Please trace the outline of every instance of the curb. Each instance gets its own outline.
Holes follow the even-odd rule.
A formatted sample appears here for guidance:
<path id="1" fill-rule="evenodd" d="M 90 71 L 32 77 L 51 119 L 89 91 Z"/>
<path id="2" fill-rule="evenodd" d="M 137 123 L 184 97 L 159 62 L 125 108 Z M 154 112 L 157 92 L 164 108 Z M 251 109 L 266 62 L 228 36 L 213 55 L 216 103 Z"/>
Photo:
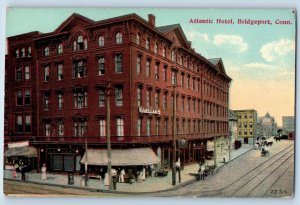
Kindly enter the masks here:
<path id="1" fill-rule="evenodd" d="M 192 183 L 196 181 L 196 178 L 188 180 L 189 181 L 184 182 L 167 189 L 154 191 L 144 192 L 135 192 L 117 191 L 112 191 L 108 190 L 91 188 L 85 187 L 74 186 L 70 185 L 54 184 L 50 183 L 46 183 L 31 181 L 23 181 L 15 179 L 5 178 L 3 178 L 4 180 L 21 182 L 26 183 L 26 182 L 29 183 L 40 185 L 45 185 L 49 186 L 67 188 L 71 188 L 75 189 L 88 191 L 93 192 L 109 193 L 122 194 L 131 194 L 141 195 L 155 193 L 159 193 L 163 192 L 176 190 L 187 185 Z"/>

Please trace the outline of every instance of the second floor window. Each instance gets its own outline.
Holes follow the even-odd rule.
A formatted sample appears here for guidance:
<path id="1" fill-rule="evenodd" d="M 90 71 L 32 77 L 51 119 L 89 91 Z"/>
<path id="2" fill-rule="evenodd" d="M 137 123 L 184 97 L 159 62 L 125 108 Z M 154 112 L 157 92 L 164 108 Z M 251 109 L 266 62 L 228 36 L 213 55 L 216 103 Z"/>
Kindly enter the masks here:
<path id="1" fill-rule="evenodd" d="M 58 120 L 58 136 L 63 136 L 64 134 L 64 124 L 63 120 Z"/>
<path id="2" fill-rule="evenodd" d="M 25 115 L 25 132 L 31 132 L 31 116 L 29 115 Z"/>
<path id="3" fill-rule="evenodd" d="M 167 68 L 168 67 L 164 66 L 163 71 L 163 80 L 166 81 L 167 81 Z"/>
<path id="4" fill-rule="evenodd" d="M 45 122 L 45 136 L 49 137 L 50 135 L 50 123 L 49 122 Z"/>
<path id="5" fill-rule="evenodd" d="M 78 108 L 79 109 L 87 107 L 87 91 L 76 91 L 78 92 L 74 92 L 74 108 Z"/>
<path id="6" fill-rule="evenodd" d="M 122 66 L 123 62 L 122 54 L 118 54 L 116 55 L 115 56 L 115 72 L 117 73 L 121 73 L 123 70 Z"/>
<path id="7" fill-rule="evenodd" d="M 100 57 L 98 61 L 98 75 L 104 75 L 105 73 L 105 58 L 104 57 Z"/>
<path id="8" fill-rule="evenodd" d="M 116 106 L 123 106 L 123 88 L 121 86 L 117 86 L 115 89 L 115 94 Z"/>
<path id="9" fill-rule="evenodd" d="M 87 73 L 86 62 L 81 60 L 76 62 L 73 65 L 73 78 L 80 78 L 88 76 L 87 75 Z"/>
<path id="10" fill-rule="evenodd" d="M 17 115 L 16 118 L 16 131 L 19 132 L 23 132 L 23 120 L 22 115 Z"/>
<path id="11" fill-rule="evenodd" d="M 117 131 L 116 135 L 119 136 L 124 136 L 124 122 L 123 118 L 118 117 L 117 119 L 116 117 L 116 131 Z"/>
<path id="12" fill-rule="evenodd" d="M 88 134 L 86 133 L 87 131 L 87 122 L 85 121 L 76 121 L 74 124 L 74 135 L 78 137 L 79 136 L 85 136 L 83 135 Z"/>
<path id="13" fill-rule="evenodd" d="M 154 97 L 155 104 L 155 108 L 158 109 L 159 107 L 159 93 L 157 92 L 155 92 L 155 99 Z"/>
<path id="14" fill-rule="evenodd" d="M 137 123 L 137 136 L 141 136 L 142 126 L 142 119 L 140 118 L 138 118 Z"/>
<path id="15" fill-rule="evenodd" d="M 99 136 L 102 137 L 106 136 L 106 120 L 104 119 L 100 119 L 99 122 L 99 127 L 100 131 Z"/>

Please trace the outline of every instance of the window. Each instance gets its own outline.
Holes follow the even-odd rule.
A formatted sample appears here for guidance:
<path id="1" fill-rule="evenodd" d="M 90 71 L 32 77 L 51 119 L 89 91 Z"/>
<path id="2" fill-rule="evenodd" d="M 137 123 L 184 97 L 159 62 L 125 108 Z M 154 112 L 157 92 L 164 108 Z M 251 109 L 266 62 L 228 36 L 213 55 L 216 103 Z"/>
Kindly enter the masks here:
<path id="1" fill-rule="evenodd" d="M 45 66 L 44 69 L 44 82 L 48 82 L 50 79 L 50 75 L 49 66 Z"/>
<path id="2" fill-rule="evenodd" d="M 167 48 L 163 47 L 162 52 L 162 56 L 165 57 L 166 57 L 166 49 Z"/>
<path id="3" fill-rule="evenodd" d="M 57 52 L 58 54 L 62 54 L 63 52 L 63 45 L 61 42 L 59 45 L 58 43 Z"/>
<path id="4" fill-rule="evenodd" d="M 146 77 L 149 77 L 150 75 L 150 62 L 152 62 L 148 59 L 146 62 Z"/>
<path id="5" fill-rule="evenodd" d="M 21 57 L 25 57 L 25 48 L 22 48 L 21 51 Z"/>
<path id="6" fill-rule="evenodd" d="M 240 121 L 238 124 L 239 129 L 240 128 L 242 128 L 242 123 Z"/>
<path id="7" fill-rule="evenodd" d="M 58 99 L 58 109 L 62 109 L 63 107 L 63 94 L 62 93 L 58 93 L 57 97 Z"/>
<path id="8" fill-rule="evenodd" d="M 49 137 L 50 135 L 50 123 L 49 122 L 45 122 L 45 136 Z"/>
<path id="9" fill-rule="evenodd" d="M 48 92 L 44 92 L 43 97 L 43 101 L 44 109 L 47 110 L 49 109 L 49 93 Z"/>
<path id="10" fill-rule="evenodd" d="M 25 132 L 31 132 L 31 116 L 29 115 L 25 115 Z"/>
<path id="11" fill-rule="evenodd" d="M 173 49 L 171 52 L 171 59 L 174 63 L 175 61 L 175 55 Z"/>
<path id="12" fill-rule="evenodd" d="M 64 124 L 63 120 L 58 120 L 57 124 L 58 122 L 58 136 L 64 136 Z"/>
<path id="13" fill-rule="evenodd" d="M 181 86 L 184 87 L 184 74 L 182 74 L 181 77 Z"/>
<path id="14" fill-rule="evenodd" d="M 19 132 L 23 132 L 23 120 L 21 115 L 17 115 L 16 118 L 16 131 Z"/>
<path id="15" fill-rule="evenodd" d="M 155 79 L 158 80 L 159 78 L 159 63 L 156 63 L 155 66 Z"/>
<path id="16" fill-rule="evenodd" d="M 99 97 L 98 101 L 99 99 L 98 106 L 101 107 L 105 107 L 105 89 L 104 88 L 100 88 L 99 91 Z"/>
<path id="17" fill-rule="evenodd" d="M 146 49 L 149 50 L 150 50 L 150 39 L 148 37 L 146 40 Z"/>
<path id="18" fill-rule="evenodd" d="M 81 91 L 78 91 L 74 92 L 74 108 L 76 108 L 80 109 L 86 107 L 87 107 L 87 91 L 79 90 Z"/>
<path id="19" fill-rule="evenodd" d="M 136 44 L 139 45 L 140 45 L 141 41 L 141 37 L 140 33 L 137 33 L 136 40 Z"/>
<path id="20" fill-rule="evenodd" d="M 241 114 L 239 114 L 238 117 L 240 120 L 242 118 Z"/>
<path id="21" fill-rule="evenodd" d="M 163 71 L 163 80 L 166 81 L 167 81 L 167 66 L 164 66 Z"/>
<path id="22" fill-rule="evenodd" d="M 23 105 L 23 95 L 22 90 L 18 90 L 17 93 L 17 104 L 15 105 L 19 106 Z"/>
<path id="23" fill-rule="evenodd" d="M 146 96 L 146 104 L 147 108 L 151 106 L 151 92 L 148 90 L 147 89 Z"/>
<path id="24" fill-rule="evenodd" d="M 177 81 L 177 78 L 176 80 L 177 75 L 175 74 L 177 74 L 175 70 L 172 70 L 172 74 L 171 79 L 172 85 L 176 85 Z"/>
<path id="25" fill-rule="evenodd" d="M 100 37 L 99 35 L 98 42 L 99 47 L 103 47 L 104 45 L 104 36 L 101 35 Z"/>
<path id="26" fill-rule="evenodd" d="M 251 112 L 249 115 L 249 118 L 253 118 L 253 116 Z"/>
<path id="27" fill-rule="evenodd" d="M 241 135 L 242 135 L 242 132 L 240 128 L 238 134 Z"/>
<path id="28" fill-rule="evenodd" d="M 151 119 L 149 118 L 147 118 L 146 127 L 146 135 L 149 136 L 151 135 Z"/>
<path id="29" fill-rule="evenodd" d="M 117 130 L 116 128 L 117 132 L 117 136 L 124 136 L 124 122 L 122 118 L 118 117 L 117 116 L 116 122 Z"/>
<path id="30" fill-rule="evenodd" d="M 142 124 L 142 119 L 140 118 L 138 118 L 137 123 L 137 136 L 141 136 Z"/>
<path id="31" fill-rule="evenodd" d="M 115 57 L 115 72 L 117 73 L 121 73 L 122 71 L 122 65 L 123 63 L 122 54 L 116 54 Z"/>
<path id="32" fill-rule="evenodd" d="M 167 108 L 167 95 L 168 94 L 164 93 L 163 98 L 163 109 L 166 110 Z"/>
<path id="33" fill-rule="evenodd" d="M 116 33 L 116 44 L 122 44 L 122 34 L 123 33 L 120 32 Z"/>
<path id="34" fill-rule="evenodd" d="M 189 90 L 190 86 L 190 76 L 187 76 L 187 87 Z"/>
<path id="35" fill-rule="evenodd" d="M 137 56 L 136 70 L 137 74 L 140 74 L 141 70 L 141 56 Z"/>
<path id="36" fill-rule="evenodd" d="M 155 108 L 158 109 L 159 107 L 159 93 L 157 92 L 155 92 L 155 99 L 154 97 L 155 104 Z"/>
<path id="37" fill-rule="evenodd" d="M 181 102 L 182 108 L 181 106 L 181 111 L 184 112 L 185 108 L 184 104 L 185 104 L 184 100 L 185 100 L 184 96 L 182 99 L 182 104 Z"/>
<path id="38" fill-rule="evenodd" d="M 20 57 L 19 54 L 19 49 L 16 49 L 15 54 L 17 59 L 18 58 Z"/>
<path id="39" fill-rule="evenodd" d="M 74 123 L 74 135 L 78 137 L 83 136 L 86 134 L 87 128 L 87 122 L 83 120 L 79 120 L 75 122 Z"/>
<path id="40" fill-rule="evenodd" d="M 244 118 L 247 119 L 247 113 L 244 113 Z"/>
<path id="41" fill-rule="evenodd" d="M 29 80 L 30 78 L 30 70 L 29 66 L 25 66 L 25 80 Z"/>
<path id="42" fill-rule="evenodd" d="M 164 122 L 164 132 L 166 136 L 168 133 L 168 119 L 165 119 Z"/>
<path id="43" fill-rule="evenodd" d="M 156 119 L 156 130 L 155 128 L 156 132 L 155 134 L 158 135 L 160 134 L 160 119 Z"/>
<path id="44" fill-rule="evenodd" d="M 249 127 L 252 128 L 253 127 L 253 123 L 251 122 L 249 122 Z"/>
<path id="45" fill-rule="evenodd" d="M 244 135 L 248 135 L 248 133 L 246 129 L 244 131 Z"/>
<path id="46" fill-rule="evenodd" d="M 25 92 L 25 105 L 30 105 L 31 103 L 30 89 L 26 89 Z"/>
<path id="47" fill-rule="evenodd" d="M 102 137 L 106 136 L 106 120 L 104 119 L 100 119 L 99 122 L 99 127 L 100 133 L 99 131 L 99 136 Z"/>
<path id="48" fill-rule="evenodd" d="M 58 64 L 57 67 L 57 80 L 63 80 L 63 64 Z"/>
<path id="49" fill-rule="evenodd" d="M 115 89 L 115 100 L 116 106 L 123 106 L 123 87 L 119 86 L 118 85 Z"/>
<path id="50" fill-rule="evenodd" d="M 100 57 L 98 60 L 98 75 L 104 75 L 105 73 L 105 58 L 104 57 Z"/>
<path id="51" fill-rule="evenodd" d="M 83 50 L 84 49 L 84 45 L 83 38 L 80 34 L 77 38 L 77 49 L 79 50 Z"/>
<path id="52" fill-rule="evenodd" d="M 156 53 L 157 55 L 158 51 L 158 43 L 156 42 L 154 46 L 154 53 Z"/>
<path id="53" fill-rule="evenodd" d="M 253 135 L 253 130 L 251 128 L 249 131 L 250 136 L 251 135 Z"/>
<path id="54" fill-rule="evenodd" d="M 193 111 L 195 114 L 196 110 L 196 103 L 194 98 L 193 100 Z"/>
<path id="55" fill-rule="evenodd" d="M 76 51 L 77 49 L 77 42 L 75 41 L 73 41 L 73 51 Z"/>
<path id="56" fill-rule="evenodd" d="M 87 43 L 87 39 L 85 37 L 84 42 L 84 50 L 87 50 L 88 44 Z"/>
<path id="57" fill-rule="evenodd" d="M 190 98 L 188 98 L 188 109 L 187 107 L 189 113 L 190 111 Z"/>
<path id="58" fill-rule="evenodd" d="M 141 106 L 141 98 L 142 100 L 141 96 L 141 92 L 142 92 L 141 88 L 137 88 L 137 105 L 140 106 Z"/>
<path id="59" fill-rule="evenodd" d="M 195 78 L 193 78 L 192 81 L 192 90 L 195 90 Z"/>
<path id="60" fill-rule="evenodd" d="M 244 122 L 244 128 L 247 128 L 247 122 Z"/>
<path id="61" fill-rule="evenodd" d="M 49 47 L 45 47 L 44 50 L 44 56 L 49 56 Z"/>
<path id="62" fill-rule="evenodd" d="M 86 77 L 87 75 L 87 73 L 86 62 L 82 60 L 78 61 L 77 61 L 73 63 L 73 78 L 79 78 Z"/>
<path id="63" fill-rule="evenodd" d="M 22 79 L 22 67 L 17 67 L 16 70 L 16 81 L 21 81 Z"/>

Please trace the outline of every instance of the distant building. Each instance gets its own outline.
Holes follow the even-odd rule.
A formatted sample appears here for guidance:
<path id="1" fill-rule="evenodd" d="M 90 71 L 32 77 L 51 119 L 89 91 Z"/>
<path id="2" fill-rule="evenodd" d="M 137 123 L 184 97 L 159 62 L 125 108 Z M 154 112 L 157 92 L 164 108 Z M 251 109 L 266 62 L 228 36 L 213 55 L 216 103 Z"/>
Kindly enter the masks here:
<path id="1" fill-rule="evenodd" d="M 238 139 L 242 141 L 242 143 L 247 144 L 253 144 L 254 142 L 254 140 L 257 136 L 257 121 L 258 123 L 257 115 L 257 111 L 253 109 L 248 109 L 250 110 L 236 110 L 234 111 L 236 114 L 238 118 Z"/>
<path id="2" fill-rule="evenodd" d="M 271 115 L 267 112 L 265 115 L 265 116 L 259 118 L 259 122 L 261 125 L 261 132 L 262 136 L 268 136 L 266 137 L 275 136 L 277 132 L 277 125 L 273 116 L 269 116 Z"/>
<path id="3" fill-rule="evenodd" d="M 283 116 L 282 119 L 282 129 L 284 133 L 288 133 L 296 131 L 295 130 L 295 120 L 294 116 Z"/>
<path id="4" fill-rule="evenodd" d="M 237 116 L 235 112 L 233 110 L 229 109 L 229 115 L 228 113 L 229 123 L 229 132 L 230 144 L 230 148 L 232 149 L 234 148 L 234 144 L 235 140 L 239 139 L 238 138 L 238 130 L 237 126 L 238 127 L 237 123 L 238 121 Z"/>

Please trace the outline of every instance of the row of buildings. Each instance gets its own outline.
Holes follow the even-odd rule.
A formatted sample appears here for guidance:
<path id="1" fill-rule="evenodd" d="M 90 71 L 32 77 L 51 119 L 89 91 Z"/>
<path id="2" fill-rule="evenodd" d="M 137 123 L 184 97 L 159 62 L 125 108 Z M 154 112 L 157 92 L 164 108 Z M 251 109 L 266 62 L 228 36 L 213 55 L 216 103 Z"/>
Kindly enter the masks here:
<path id="1" fill-rule="evenodd" d="M 159 166 L 170 166 L 172 161 L 172 133 L 174 128 L 177 139 L 184 139 L 188 143 L 179 150 L 177 155 L 180 159 L 182 164 L 195 162 L 213 155 L 216 148 L 210 146 L 218 138 L 228 138 L 228 102 L 230 79 L 226 74 L 222 59 L 207 59 L 195 52 L 179 24 L 156 27 L 154 15 L 150 14 L 147 21 L 135 14 L 127 15 L 99 21 L 94 21 L 75 13 L 63 22 L 57 29 L 49 33 L 32 32 L 14 36 L 8 38 L 8 54 L 6 58 L 5 81 L 5 144 L 12 142 L 29 141 L 30 147 L 36 150 L 35 166 L 39 171 L 41 164 L 46 163 L 50 171 L 68 171 L 79 172 L 82 168 L 81 160 L 87 149 L 100 150 L 106 149 L 106 137 L 108 128 L 111 134 L 112 154 L 116 149 L 126 158 L 136 163 L 136 153 L 129 150 L 138 149 L 138 155 L 149 158 L 148 152 L 151 147 L 159 161 Z M 98 154 L 93 160 L 89 154 L 89 164 L 96 165 L 98 158 L 105 157 Z M 155 161 L 155 159 L 148 159 L 143 165 Z M 14 155 L 12 150 L 10 156 Z M 110 118 L 108 122 L 107 114 Z"/>

